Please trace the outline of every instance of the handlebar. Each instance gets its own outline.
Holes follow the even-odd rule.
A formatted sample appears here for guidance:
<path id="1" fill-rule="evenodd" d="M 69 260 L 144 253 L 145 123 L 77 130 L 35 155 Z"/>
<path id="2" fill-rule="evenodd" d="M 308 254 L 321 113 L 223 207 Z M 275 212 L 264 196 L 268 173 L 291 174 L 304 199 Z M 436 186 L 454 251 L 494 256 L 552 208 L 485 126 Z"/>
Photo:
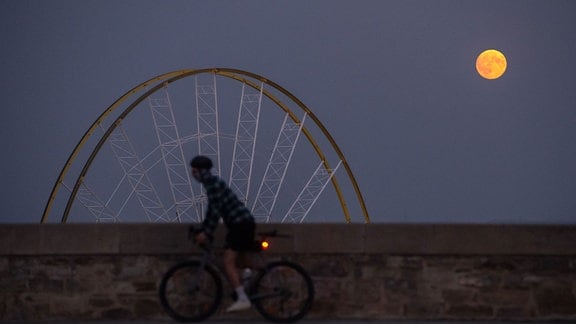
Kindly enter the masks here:
<path id="1" fill-rule="evenodd" d="M 188 234 L 188 239 L 193 241 L 200 249 L 206 252 L 210 252 L 211 248 L 211 243 L 207 243 L 201 244 L 198 243 L 194 240 L 196 235 L 202 232 L 202 228 L 192 225 L 189 227 Z"/>
<path id="2" fill-rule="evenodd" d="M 188 233 L 188 239 L 194 239 L 195 235 L 201 232 L 203 230 L 199 227 L 197 227 L 193 225 L 192 224 L 189 228 Z"/>

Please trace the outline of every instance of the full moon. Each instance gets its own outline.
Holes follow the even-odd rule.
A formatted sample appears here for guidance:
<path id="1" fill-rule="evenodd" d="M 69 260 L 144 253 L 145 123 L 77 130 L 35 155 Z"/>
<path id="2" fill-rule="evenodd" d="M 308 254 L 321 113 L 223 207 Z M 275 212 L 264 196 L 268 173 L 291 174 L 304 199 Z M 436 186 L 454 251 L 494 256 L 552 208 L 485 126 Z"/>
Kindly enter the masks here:
<path id="1" fill-rule="evenodd" d="M 477 57 L 476 62 L 476 69 L 480 76 L 490 80 L 499 78 L 505 73 L 507 65 L 507 61 L 505 56 L 500 51 L 493 49 L 489 49 L 484 51 Z"/>

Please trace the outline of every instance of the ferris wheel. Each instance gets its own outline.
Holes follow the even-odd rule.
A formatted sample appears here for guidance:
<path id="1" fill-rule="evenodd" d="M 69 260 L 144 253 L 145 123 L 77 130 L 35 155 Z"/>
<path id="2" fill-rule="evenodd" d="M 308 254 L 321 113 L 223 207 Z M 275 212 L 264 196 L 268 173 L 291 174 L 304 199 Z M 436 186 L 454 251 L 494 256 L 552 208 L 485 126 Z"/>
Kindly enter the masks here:
<path id="1" fill-rule="evenodd" d="M 343 154 L 326 128 L 306 105 L 281 86 L 257 74 L 235 69 L 212 68 L 169 72 L 151 79 L 135 87 L 119 98 L 98 117 L 78 143 L 63 167 L 48 199 L 41 222 L 200 222 L 203 218 L 206 198 L 200 185 L 191 180 L 189 162 L 194 155 L 205 155 L 214 161 L 213 173 L 224 179 L 241 200 L 250 208 L 257 222 L 301 223 L 307 221 L 315 222 L 326 220 L 324 213 L 338 205 L 344 220 L 351 223 L 353 214 L 365 222 L 370 221 L 359 187 Z M 356 212 L 350 210 L 349 197 L 354 197 Z M 341 185 L 338 175 L 344 175 L 345 185 Z"/>

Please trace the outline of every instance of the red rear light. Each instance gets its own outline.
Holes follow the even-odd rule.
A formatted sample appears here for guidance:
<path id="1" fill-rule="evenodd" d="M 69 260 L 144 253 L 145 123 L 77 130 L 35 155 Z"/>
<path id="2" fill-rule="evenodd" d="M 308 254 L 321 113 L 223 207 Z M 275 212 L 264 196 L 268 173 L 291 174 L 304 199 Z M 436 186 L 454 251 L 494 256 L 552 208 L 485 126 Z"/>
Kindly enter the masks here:
<path id="1" fill-rule="evenodd" d="M 265 240 L 261 242 L 261 246 L 262 250 L 267 250 L 269 247 L 269 242 Z"/>

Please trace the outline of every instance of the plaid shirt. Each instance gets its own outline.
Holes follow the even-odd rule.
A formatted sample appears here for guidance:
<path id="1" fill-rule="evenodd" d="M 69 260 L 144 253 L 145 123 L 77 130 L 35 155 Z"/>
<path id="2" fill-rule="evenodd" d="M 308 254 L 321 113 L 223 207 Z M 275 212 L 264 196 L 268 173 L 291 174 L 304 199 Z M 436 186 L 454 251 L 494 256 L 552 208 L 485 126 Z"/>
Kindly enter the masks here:
<path id="1" fill-rule="evenodd" d="M 208 202 L 208 206 L 205 219 L 202 224 L 203 232 L 212 240 L 216 228 L 221 217 L 228 228 L 235 224 L 249 222 L 254 222 L 254 219 L 250 212 L 234 193 L 226 184 L 225 182 L 216 176 L 207 173 L 202 179 L 202 183 L 206 191 Z"/>

